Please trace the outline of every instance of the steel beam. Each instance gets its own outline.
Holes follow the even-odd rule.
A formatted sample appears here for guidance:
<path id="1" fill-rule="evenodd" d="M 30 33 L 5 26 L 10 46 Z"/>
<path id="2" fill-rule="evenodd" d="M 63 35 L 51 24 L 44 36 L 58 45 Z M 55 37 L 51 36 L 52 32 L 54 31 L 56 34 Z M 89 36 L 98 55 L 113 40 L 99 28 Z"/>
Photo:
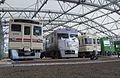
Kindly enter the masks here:
<path id="1" fill-rule="evenodd" d="M 0 12 L 4 12 L 2 11 L 7 12 L 37 12 L 31 8 L 32 9 L 27 9 L 23 10 L 19 8 L 15 9 L 17 10 L 13 9 L 15 10 L 8 8 L 4 8 L 6 9 L 0 9 Z M 46 10 L 42 10 L 39 12 L 46 13 L 51 13 L 62 14 L 64 12 L 55 11 L 51 10 L 53 11 Z M 117 11 L 120 11 L 118 10 L 115 11 L 114 9 L 113 11 L 107 14 L 100 16 L 99 16 L 95 18 L 93 18 L 93 20 L 101 17 L 106 15 L 111 14 Z M 79 16 L 79 14 L 71 13 L 66 13 L 65 15 L 78 16 Z M 72 21 L 70 22 L 77 23 L 79 23 L 77 21 L 75 22 L 76 21 Z M 88 22 L 90 20 L 82 22 L 80 23 Z M 60 20 L 55 20 L 55 21 L 59 22 L 61 21 Z M 64 21 L 62 20 L 61 22 L 67 22 L 68 21 Z M 76 23 L 75 27 L 77 25 Z M 46 19 L 45 21 L 47 21 Z M 42 20 L 41 19 L 41 21 L 42 21 Z M 43 21 L 44 21 L 44 20 L 43 19 Z"/>
<path id="2" fill-rule="evenodd" d="M 80 17 L 84 17 L 86 15 L 98 10 L 102 8 L 103 7 L 108 6 L 110 3 L 109 4 L 102 6 L 98 8 L 87 13 L 79 16 L 79 17 L 73 19 L 72 21 L 79 18 Z M 86 17 L 86 19 L 90 20 L 91 21 L 105 29 L 110 32 L 116 36 L 117 35 L 102 25 Z M 72 20 L 69 21 L 65 23 L 63 24 L 65 24 L 71 21 Z M 55 28 L 58 27 L 57 25 Z M 49 30 L 51 30 L 50 28 Z M 93 27 L 92 26 L 92 28 L 93 28 Z M 95 29 L 96 29 L 96 28 L 95 27 Z"/>
<path id="3" fill-rule="evenodd" d="M 105 0 L 108 1 L 116 5 L 120 8 L 120 5 L 117 3 L 120 2 L 119 0 Z"/>
<path id="4" fill-rule="evenodd" d="M 81 4 L 83 5 L 87 5 L 95 7 L 99 7 L 103 5 L 94 4 L 94 3 L 87 2 L 87 0 Z M 80 0 L 58 0 L 61 1 L 67 2 L 76 3 L 76 5 L 79 1 Z M 104 7 L 102 8 L 110 11 L 114 11 L 115 10 L 109 7 Z M 120 14 L 117 10 L 116 13 L 120 15 Z M 119 2 L 117 1 L 112 1 L 115 2 Z"/>
<path id="5" fill-rule="evenodd" d="M 46 24 L 42 27 L 44 27 L 48 24 L 54 21 L 58 18 L 65 14 L 71 10 L 78 6 L 79 5 L 76 5 L 72 7 L 71 8 L 64 12 L 60 15 L 49 21 L 50 22 Z"/>
<path id="6" fill-rule="evenodd" d="M 90 19 L 91 18 L 83 17 L 93 22 L 101 27 L 105 29 L 109 32 L 116 36 L 118 35 L 116 34 L 107 28 L 97 22 Z"/>
<path id="7" fill-rule="evenodd" d="M 86 25 L 97 30 L 106 35 L 111 36 L 98 28 L 95 27 L 88 24 L 84 23 Z"/>
<path id="8" fill-rule="evenodd" d="M 60 1 L 73 3 L 77 3 L 75 4 L 86 2 L 86 0 L 57 0 Z"/>
<path id="9" fill-rule="evenodd" d="M 118 6 L 120 10 L 120 5 L 117 3 L 120 2 L 120 0 L 105 0 L 108 1 Z M 116 13 L 118 13 L 120 16 L 120 14 L 117 10 Z"/>
<path id="10" fill-rule="evenodd" d="M 117 28 L 115 29 L 110 30 L 113 31 L 120 29 L 120 28 Z M 100 32 L 95 32 L 98 33 L 102 33 Z M 103 32 L 107 32 L 109 31 L 105 31 Z M 117 36 L 118 36 L 118 35 L 117 34 Z"/>
<path id="11" fill-rule="evenodd" d="M 32 17 L 32 20 L 36 15 L 42 8 L 47 2 L 49 0 L 46 0 L 41 6 L 38 10 L 39 11 L 36 11 Z"/>
<path id="12" fill-rule="evenodd" d="M 75 18 L 66 22 L 67 23 L 65 23 L 60 26 L 65 26 L 63 25 L 68 23 L 81 17 L 83 17 L 89 14 L 98 10 L 111 4 L 111 3 L 104 5 L 93 10 L 84 14 L 82 14 Z M 59 27 L 59 25 L 55 27 L 55 28 Z M 52 30 L 54 29 L 50 29 L 48 30 Z"/>
<path id="13" fill-rule="evenodd" d="M 109 23 L 102 24 L 103 26 L 106 25 L 111 24 L 116 22 L 120 22 L 120 20 L 116 20 L 118 21 L 109 22 Z M 80 31 L 83 31 L 89 29 L 93 29 L 91 28 L 86 28 L 82 30 Z M 100 26 L 96 26 L 94 27 L 98 27 Z M 114 30 L 113 28 L 111 31 Z"/>

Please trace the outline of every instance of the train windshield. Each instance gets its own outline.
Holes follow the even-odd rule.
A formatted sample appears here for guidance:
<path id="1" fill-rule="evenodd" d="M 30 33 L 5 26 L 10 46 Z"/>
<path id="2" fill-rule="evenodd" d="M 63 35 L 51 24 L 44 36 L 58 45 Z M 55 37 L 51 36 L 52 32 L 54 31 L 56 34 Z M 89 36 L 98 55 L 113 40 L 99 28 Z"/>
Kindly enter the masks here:
<path id="1" fill-rule="evenodd" d="M 58 33 L 57 35 L 58 39 L 65 38 L 69 38 L 68 34 L 66 33 Z"/>
<path id="2" fill-rule="evenodd" d="M 11 31 L 20 32 L 21 32 L 21 25 L 19 24 L 11 24 Z"/>
<path id="3" fill-rule="evenodd" d="M 85 38 L 85 44 L 92 44 L 92 38 Z"/>
<path id="4" fill-rule="evenodd" d="M 42 35 L 42 28 L 38 26 L 34 26 L 33 31 L 33 35 L 38 36 Z"/>
<path id="5" fill-rule="evenodd" d="M 76 34 L 70 34 L 70 36 L 71 38 L 76 37 L 78 37 L 78 35 Z"/>

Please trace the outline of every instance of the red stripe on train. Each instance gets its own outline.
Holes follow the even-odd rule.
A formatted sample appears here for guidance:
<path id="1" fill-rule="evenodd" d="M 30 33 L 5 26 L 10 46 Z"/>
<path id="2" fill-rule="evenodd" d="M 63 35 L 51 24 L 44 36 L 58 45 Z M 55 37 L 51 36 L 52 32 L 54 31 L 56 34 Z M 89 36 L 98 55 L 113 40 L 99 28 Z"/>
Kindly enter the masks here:
<path id="1" fill-rule="evenodd" d="M 22 41 L 27 42 L 31 42 L 32 39 L 32 42 L 41 43 L 43 43 L 43 40 L 42 39 L 38 39 L 26 38 L 13 38 L 15 39 L 9 38 L 10 42 L 15 42 L 24 40 Z"/>
<path id="2" fill-rule="evenodd" d="M 33 40 L 30 38 L 16 38 L 16 40 Z"/>

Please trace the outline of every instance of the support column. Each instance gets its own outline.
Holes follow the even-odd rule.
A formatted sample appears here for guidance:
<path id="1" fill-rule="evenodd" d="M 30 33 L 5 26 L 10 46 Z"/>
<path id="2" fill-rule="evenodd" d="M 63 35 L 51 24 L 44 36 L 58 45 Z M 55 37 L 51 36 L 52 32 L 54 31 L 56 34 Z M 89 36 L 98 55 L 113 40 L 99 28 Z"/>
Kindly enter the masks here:
<path id="1" fill-rule="evenodd" d="M 0 19 L 0 61 L 3 57 L 2 54 L 3 56 L 4 46 L 4 38 L 3 29 L 1 21 L 1 16 Z"/>

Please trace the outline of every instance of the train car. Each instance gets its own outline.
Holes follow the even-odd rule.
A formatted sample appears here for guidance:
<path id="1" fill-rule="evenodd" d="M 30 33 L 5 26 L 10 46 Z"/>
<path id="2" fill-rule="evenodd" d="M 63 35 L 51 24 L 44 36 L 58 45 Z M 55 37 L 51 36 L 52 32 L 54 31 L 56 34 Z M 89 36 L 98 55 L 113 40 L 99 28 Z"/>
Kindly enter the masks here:
<path id="1" fill-rule="evenodd" d="M 101 45 L 101 55 L 105 55 L 108 56 L 112 55 L 115 51 L 114 45 L 113 41 L 109 38 L 108 37 L 104 37 L 100 39 Z"/>
<path id="2" fill-rule="evenodd" d="M 58 29 L 53 32 L 46 37 L 46 54 L 45 52 L 46 56 L 46 57 L 59 58 L 65 58 L 78 57 L 79 43 L 79 41 L 77 37 L 78 37 L 78 31 L 74 29 L 70 28 L 62 28 Z"/>
<path id="3" fill-rule="evenodd" d="M 15 18 L 17 19 L 10 19 L 9 34 L 9 45 L 8 43 L 9 49 L 9 58 L 14 60 L 19 59 L 29 59 L 40 58 L 41 52 L 43 49 L 43 35 L 42 24 L 40 24 L 40 22 L 34 20 L 28 19 L 19 19 Z"/>
<path id="4" fill-rule="evenodd" d="M 120 41 L 114 41 L 115 54 L 116 54 L 120 55 Z"/>
<path id="5" fill-rule="evenodd" d="M 99 54 L 101 50 L 100 43 L 100 39 L 95 35 L 94 35 L 87 33 L 82 33 L 79 37 L 79 46 L 80 44 L 79 49 L 79 57 L 90 57 L 92 59 L 97 59 L 98 57 L 97 58 L 98 52 Z"/>

